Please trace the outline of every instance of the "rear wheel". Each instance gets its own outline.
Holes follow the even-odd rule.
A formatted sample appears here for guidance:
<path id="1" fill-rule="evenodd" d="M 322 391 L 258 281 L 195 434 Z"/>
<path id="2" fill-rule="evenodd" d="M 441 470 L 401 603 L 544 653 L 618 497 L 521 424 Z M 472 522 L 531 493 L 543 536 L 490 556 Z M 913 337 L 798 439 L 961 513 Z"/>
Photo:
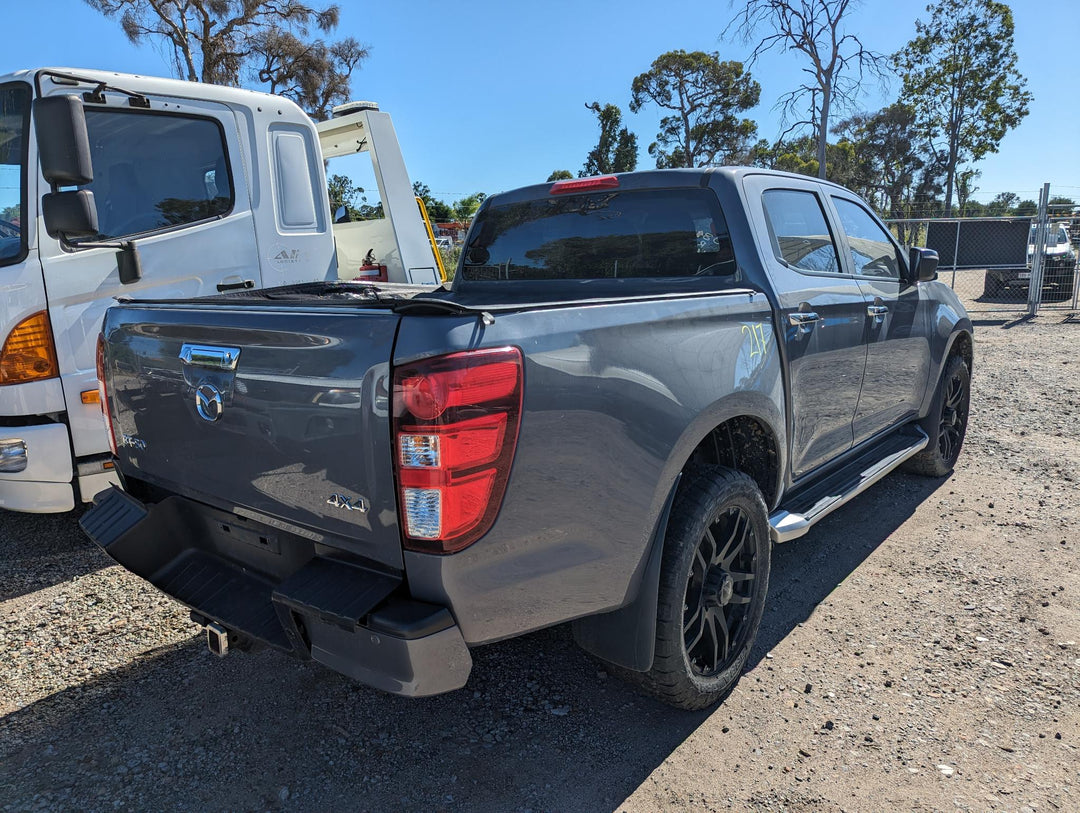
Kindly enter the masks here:
<path id="1" fill-rule="evenodd" d="M 969 411 L 970 389 L 970 371 L 961 357 L 954 355 L 947 360 L 928 419 L 922 424 L 929 437 L 929 443 L 925 449 L 908 460 L 902 467 L 907 471 L 924 476 L 943 477 L 952 471 L 960 452 L 966 432 Z"/>
<path id="2" fill-rule="evenodd" d="M 768 585 L 771 547 L 766 506 L 756 483 L 746 475 L 723 467 L 711 466 L 701 470 L 683 488 L 675 505 L 665 541 L 658 598 L 658 613 L 654 661 L 650 671 L 632 675 L 647 691 L 665 702 L 683 709 L 702 709 L 719 701 L 732 689 L 744 669 L 761 622 Z"/>

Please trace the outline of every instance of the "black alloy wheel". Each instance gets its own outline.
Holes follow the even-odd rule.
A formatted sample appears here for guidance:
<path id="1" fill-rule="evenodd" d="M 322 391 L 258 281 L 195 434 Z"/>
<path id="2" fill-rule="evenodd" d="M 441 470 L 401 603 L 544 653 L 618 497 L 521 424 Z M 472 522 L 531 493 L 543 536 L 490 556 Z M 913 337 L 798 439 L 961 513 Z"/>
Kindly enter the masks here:
<path id="1" fill-rule="evenodd" d="M 714 677 L 728 666 L 734 655 L 743 649 L 749 629 L 748 617 L 755 587 L 755 554 L 757 547 L 753 529 L 748 516 L 741 508 L 732 506 L 720 515 L 705 531 L 695 552 L 687 582 L 683 618 L 683 634 L 685 651 L 692 670 L 701 677 Z"/>
<path id="2" fill-rule="evenodd" d="M 969 402 L 969 395 L 968 391 L 969 377 L 962 374 L 961 370 L 953 369 L 946 383 L 938 434 L 938 447 L 941 458 L 953 465 L 958 457 L 967 425 Z"/>
<path id="3" fill-rule="evenodd" d="M 934 402 L 927 417 L 919 423 L 929 438 L 926 448 L 906 461 L 902 467 L 905 471 L 923 476 L 944 477 L 952 471 L 959 456 L 966 433 L 969 415 L 970 391 L 970 370 L 960 355 L 952 355 L 946 362 L 944 372 L 939 382 Z"/>

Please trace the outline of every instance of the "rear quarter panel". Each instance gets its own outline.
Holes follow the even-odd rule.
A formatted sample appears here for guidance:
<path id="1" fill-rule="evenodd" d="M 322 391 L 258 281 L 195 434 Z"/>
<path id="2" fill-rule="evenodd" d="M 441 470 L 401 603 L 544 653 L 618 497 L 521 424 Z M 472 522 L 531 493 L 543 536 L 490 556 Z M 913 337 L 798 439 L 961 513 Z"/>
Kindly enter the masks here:
<path id="1" fill-rule="evenodd" d="M 525 358 L 523 418 L 514 463 L 501 511 L 491 531 L 466 550 L 448 557 L 406 552 L 405 561 L 411 592 L 418 598 L 450 605 L 468 643 L 482 643 L 621 606 L 633 597 L 654 528 L 674 480 L 696 444 L 724 419 L 739 414 L 755 415 L 771 427 L 783 449 L 782 383 L 770 308 L 762 293 L 732 292 L 681 299 L 534 310 L 497 315 L 492 326 L 459 317 L 404 318 L 395 350 L 395 364 L 472 347 L 520 346 Z"/>

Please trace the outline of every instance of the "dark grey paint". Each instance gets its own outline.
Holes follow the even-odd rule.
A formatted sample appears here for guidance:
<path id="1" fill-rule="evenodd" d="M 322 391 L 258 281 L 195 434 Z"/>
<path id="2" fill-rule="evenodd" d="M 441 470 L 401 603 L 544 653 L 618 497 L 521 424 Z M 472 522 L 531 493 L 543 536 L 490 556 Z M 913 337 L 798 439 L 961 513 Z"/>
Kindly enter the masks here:
<path id="1" fill-rule="evenodd" d="M 773 505 L 859 451 L 855 436 L 880 434 L 913 417 L 925 415 L 949 345 L 971 325 L 952 292 L 936 282 L 889 289 L 863 284 L 853 274 L 802 275 L 774 262 L 762 218 L 759 193 L 770 184 L 813 188 L 825 198 L 840 188 L 795 176 L 750 169 L 641 173 L 624 177 L 626 186 L 710 185 L 724 208 L 746 291 L 707 291 L 708 279 L 686 284 L 641 280 L 583 284 L 456 283 L 443 297 L 476 306 L 498 302 L 493 325 L 472 315 L 396 316 L 389 312 L 291 306 L 126 306 L 108 315 L 110 381 L 119 430 L 144 440 L 147 450 L 121 449 L 122 471 L 219 506 L 237 505 L 326 534 L 328 542 L 405 572 L 412 596 L 451 608 L 465 642 L 475 644 L 626 606 L 638 598 L 662 508 L 693 449 L 728 417 L 753 416 L 773 433 L 781 460 Z M 523 417 L 517 450 L 501 511 L 490 533 L 452 557 L 399 551 L 386 386 L 390 365 L 475 347 L 521 347 L 525 360 Z M 235 375 L 214 379 L 228 393 L 220 428 L 195 417 L 194 380 L 176 359 L 184 341 L 242 347 Z M 337 489 L 369 499 L 372 511 L 357 517 L 322 504 Z M 786 321 L 803 301 L 826 317 L 801 339 Z M 891 318 L 876 333 L 869 327 L 866 304 L 889 297 Z M 582 306 L 581 297 L 622 295 L 646 298 Z M 547 193 L 547 185 L 508 193 L 509 200 Z M 336 431 L 311 432 L 337 416 L 349 416 Z M 685 296 L 647 299 L 676 288 Z"/>

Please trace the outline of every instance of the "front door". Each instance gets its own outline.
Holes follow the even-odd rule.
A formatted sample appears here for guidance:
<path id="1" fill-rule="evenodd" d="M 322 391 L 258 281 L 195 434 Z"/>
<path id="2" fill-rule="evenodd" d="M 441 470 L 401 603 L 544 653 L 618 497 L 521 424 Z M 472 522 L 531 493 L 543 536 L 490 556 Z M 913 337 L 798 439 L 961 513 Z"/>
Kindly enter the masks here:
<path id="1" fill-rule="evenodd" d="M 99 235 L 76 248 L 49 237 L 41 226 L 38 238 L 51 319 L 76 457 L 108 451 L 98 404 L 84 404 L 79 394 L 96 388 L 95 349 L 105 311 L 118 295 L 139 298 L 186 298 L 214 294 L 229 287 L 260 283 L 258 251 L 234 115 L 226 106 L 203 101 L 150 98 L 151 110 L 131 108 L 127 96 L 106 91 L 106 104 L 86 104 L 86 116 L 95 175 L 92 185 L 99 217 Z M 126 285 L 119 282 L 116 242 L 134 240 L 141 260 L 142 279 Z M 71 87 L 59 86 L 56 92 L 72 92 Z M 38 185 L 48 189 L 39 172 Z M 111 243 L 114 247 L 94 247 L 99 243 Z"/>
<path id="2" fill-rule="evenodd" d="M 927 310 L 920 307 L 919 287 L 902 281 L 903 256 L 887 232 L 859 200 L 835 192 L 830 197 L 843 233 L 842 245 L 846 247 L 845 261 L 849 263 L 863 293 L 868 332 L 866 372 L 853 423 L 854 444 L 859 443 L 917 416 L 927 383 L 930 328 L 923 324 Z"/>
<path id="3" fill-rule="evenodd" d="M 849 450 L 853 444 L 852 425 L 862 383 L 866 358 L 864 301 L 857 280 L 842 266 L 838 240 L 828 222 L 826 205 L 815 183 L 773 176 L 751 175 L 746 177 L 746 190 L 753 221 L 759 232 L 756 242 L 762 247 L 763 261 L 777 295 L 789 369 L 791 466 L 796 479 Z"/>

